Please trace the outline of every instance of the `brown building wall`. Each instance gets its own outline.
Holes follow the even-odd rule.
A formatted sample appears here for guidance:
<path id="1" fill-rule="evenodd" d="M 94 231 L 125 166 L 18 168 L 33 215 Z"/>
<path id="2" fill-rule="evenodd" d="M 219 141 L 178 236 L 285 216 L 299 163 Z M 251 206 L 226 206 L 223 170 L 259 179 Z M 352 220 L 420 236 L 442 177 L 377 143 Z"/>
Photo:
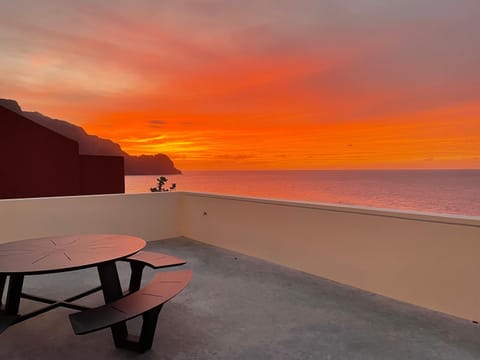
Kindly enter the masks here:
<path id="1" fill-rule="evenodd" d="M 30 120 L 17 113 L 0 106 L 0 199 L 80 195 L 124 192 L 124 170 L 123 157 L 107 156 L 80 155 L 78 143 Z"/>
<path id="2" fill-rule="evenodd" d="M 115 156 L 106 156 L 80 155 L 80 194 L 84 195 L 91 194 L 124 193 L 125 189 L 124 180 L 124 161 L 123 157 Z"/>
<path id="3" fill-rule="evenodd" d="M 80 173 L 78 149 L 78 143 L 31 121 L 16 113 L 0 106 L 0 198 L 16 198 L 50 196 L 67 195 L 73 195 L 78 194 L 80 187 Z"/>

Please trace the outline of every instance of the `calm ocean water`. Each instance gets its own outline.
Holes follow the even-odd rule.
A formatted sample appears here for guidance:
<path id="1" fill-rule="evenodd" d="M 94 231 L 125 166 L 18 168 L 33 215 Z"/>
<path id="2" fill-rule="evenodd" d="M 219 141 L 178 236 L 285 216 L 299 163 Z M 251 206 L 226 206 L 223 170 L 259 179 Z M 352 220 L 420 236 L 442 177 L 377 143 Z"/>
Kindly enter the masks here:
<path id="1" fill-rule="evenodd" d="M 169 183 L 177 183 L 177 189 L 183 191 L 194 191 L 225 194 L 253 196 L 265 198 L 297 200 L 316 202 L 358 205 L 371 207 L 421 211 L 426 212 L 480 216 L 480 170 L 347 170 L 343 171 L 189 171 L 181 175 L 168 175 Z M 156 176 L 126 176 L 126 193 L 149 192 L 150 187 L 156 186 Z"/>

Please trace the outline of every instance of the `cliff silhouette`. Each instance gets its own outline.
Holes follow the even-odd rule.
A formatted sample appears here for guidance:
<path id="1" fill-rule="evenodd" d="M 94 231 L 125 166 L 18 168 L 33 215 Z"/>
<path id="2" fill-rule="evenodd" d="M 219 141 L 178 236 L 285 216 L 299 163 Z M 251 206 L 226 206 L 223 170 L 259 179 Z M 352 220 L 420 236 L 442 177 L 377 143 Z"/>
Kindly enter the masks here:
<path id="1" fill-rule="evenodd" d="M 86 155 L 94 155 L 123 156 L 125 163 L 125 175 L 149 175 L 172 174 L 179 174 L 182 172 L 176 168 L 172 160 L 166 154 L 146 155 L 134 156 L 130 155 L 121 149 L 120 145 L 108 139 L 89 134 L 81 127 L 70 123 L 64 120 L 54 119 L 46 116 L 38 112 L 23 111 L 17 101 L 9 99 L 0 99 L 0 105 L 21 115 L 68 138 L 77 141 L 79 145 L 79 153 Z"/>

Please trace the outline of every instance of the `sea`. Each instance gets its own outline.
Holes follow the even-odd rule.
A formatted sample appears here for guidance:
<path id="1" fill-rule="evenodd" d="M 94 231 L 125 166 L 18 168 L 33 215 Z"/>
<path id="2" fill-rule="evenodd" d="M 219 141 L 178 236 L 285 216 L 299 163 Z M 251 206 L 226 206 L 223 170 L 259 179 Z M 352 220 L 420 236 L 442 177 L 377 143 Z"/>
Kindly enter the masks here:
<path id="1" fill-rule="evenodd" d="M 296 200 L 309 202 L 354 205 L 377 208 L 416 211 L 441 214 L 452 214 L 470 216 L 480 216 L 480 170 L 330 170 L 282 171 L 186 171 L 180 175 L 164 175 L 168 178 L 167 187 L 175 182 L 177 191 L 189 191 L 288 200 Z M 125 176 L 126 193 L 135 193 L 150 192 L 150 188 L 156 186 L 158 176 Z"/>

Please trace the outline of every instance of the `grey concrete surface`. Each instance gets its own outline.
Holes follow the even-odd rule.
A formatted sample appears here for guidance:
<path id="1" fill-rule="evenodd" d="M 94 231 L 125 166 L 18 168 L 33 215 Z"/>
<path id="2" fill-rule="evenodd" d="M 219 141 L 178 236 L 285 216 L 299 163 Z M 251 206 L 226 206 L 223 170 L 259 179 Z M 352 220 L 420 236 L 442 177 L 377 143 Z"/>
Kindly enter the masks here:
<path id="1" fill-rule="evenodd" d="M 479 327 L 471 322 L 399 302 L 257 259 L 182 238 L 149 243 L 148 250 L 168 253 L 188 260 L 186 267 L 193 269 L 194 277 L 188 288 L 164 306 L 159 318 L 153 350 L 141 355 L 114 348 L 109 329 L 82 336 L 74 336 L 67 316 L 70 310 L 60 308 L 11 327 L 0 336 L 0 359 L 10 360 L 19 359 L 180 359 L 353 359 L 480 359 L 480 338 Z M 25 291 L 61 298 L 96 285 L 98 281 L 96 271 L 89 269 L 69 273 L 26 277 Z M 122 263 L 118 268 L 125 285 L 129 276 L 128 265 Z M 101 295 L 96 293 L 83 302 L 92 305 L 101 303 Z M 27 311 L 36 307 L 35 303 L 22 300 L 22 309 Z M 152 277 L 154 271 L 146 268 L 145 281 Z M 138 321 L 132 321 L 131 328 L 139 327 Z"/>

